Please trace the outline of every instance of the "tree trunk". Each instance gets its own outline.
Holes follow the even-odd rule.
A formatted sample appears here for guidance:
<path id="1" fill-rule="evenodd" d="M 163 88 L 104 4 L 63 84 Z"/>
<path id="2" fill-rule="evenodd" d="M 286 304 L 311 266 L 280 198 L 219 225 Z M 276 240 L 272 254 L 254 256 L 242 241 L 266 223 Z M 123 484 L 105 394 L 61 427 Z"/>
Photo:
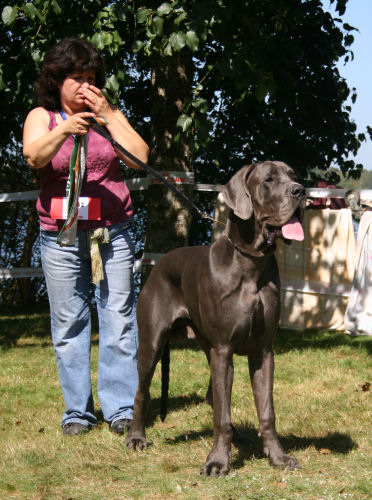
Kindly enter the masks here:
<path id="1" fill-rule="evenodd" d="M 178 118 L 183 111 L 185 97 L 189 95 L 192 78 L 192 62 L 189 53 L 185 50 L 168 57 L 154 56 L 152 70 L 152 86 L 151 109 L 152 129 L 150 159 L 150 163 L 157 171 L 173 171 L 192 172 L 192 158 L 189 146 L 184 140 L 175 143 L 174 138 L 179 131 L 176 124 Z M 148 213 L 145 252 L 164 253 L 174 248 L 187 245 L 189 240 L 189 232 L 192 216 L 191 209 L 171 191 L 165 186 L 157 184 L 148 187 L 147 200 Z M 190 198 L 193 191 L 192 185 L 177 185 Z M 148 266 L 144 266 L 144 280 L 150 271 Z"/>

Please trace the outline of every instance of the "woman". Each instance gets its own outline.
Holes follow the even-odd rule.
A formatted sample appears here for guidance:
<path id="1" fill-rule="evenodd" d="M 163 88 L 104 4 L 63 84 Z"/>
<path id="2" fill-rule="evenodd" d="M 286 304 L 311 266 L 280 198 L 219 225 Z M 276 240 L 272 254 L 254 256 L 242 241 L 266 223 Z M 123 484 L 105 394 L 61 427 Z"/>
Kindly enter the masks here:
<path id="1" fill-rule="evenodd" d="M 124 161 L 127 166 L 136 168 L 136 164 L 112 147 L 111 143 L 91 129 L 88 118 L 99 116 L 107 122 L 107 129 L 113 138 L 142 161 L 147 162 L 148 147 L 120 111 L 108 103 L 101 90 L 104 84 L 103 60 L 93 45 L 82 39 L 66 38 L 52 48 L 45 58 L 36 86 L 40 106 L 29 112 L 24 125 L 24 155 L 31 168 L 39 169 L 41 190 L 37 205 L 40 221 L 42 265 L 46 280 L 51 312 L 51 329 L 59 376 L 66 407 L 62 419 L 62 434 L 75 435 L 87 431 L 98 423 L 94 411 L 90 374 L 90 346 L 91 324 L 89 301 L 91 279 L 91 239 L 94 231 L 104 228 L 105 242 L 100 243 L 98 261 L 102 261 L 103 273 L 95 288 L 95 293 L 99 322 L 98 394 L 104 418 L 110 425 L 111 431 L 123 434 L 130 424 L 137 381 L 137 331 L 132 273 L 134 257 L 134 244 L 131 226 L 132 211 L 129 191 L 120 176 L 119 159 Z M 60 246 L 57 238 L 67 216 L 54 212 L 55 202 L 65 197 L 70 157 L 73 149 L 75 136 L 88 136 L 86 167 L 80 195 L 89 198 L 95 209 L 79 217 L 76 236 L 73 246 Z"/>

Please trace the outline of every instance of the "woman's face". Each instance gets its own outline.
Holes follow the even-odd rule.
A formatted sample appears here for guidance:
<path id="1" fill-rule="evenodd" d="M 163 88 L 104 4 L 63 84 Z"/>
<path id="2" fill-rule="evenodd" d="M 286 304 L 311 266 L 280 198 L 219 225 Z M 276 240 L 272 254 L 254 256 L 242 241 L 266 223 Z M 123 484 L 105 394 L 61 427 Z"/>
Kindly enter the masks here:
<path id="1" fill-rule="evenodd" d="M 73 111 L 80 111 L 85 109 L 84 96 L 81 89 L 95 84 L 95 73 L 93 69 L 85 72 L 75 72 L 70 75 L 68 75 L 59 87 L 61 104 L 66 106 Z"/>

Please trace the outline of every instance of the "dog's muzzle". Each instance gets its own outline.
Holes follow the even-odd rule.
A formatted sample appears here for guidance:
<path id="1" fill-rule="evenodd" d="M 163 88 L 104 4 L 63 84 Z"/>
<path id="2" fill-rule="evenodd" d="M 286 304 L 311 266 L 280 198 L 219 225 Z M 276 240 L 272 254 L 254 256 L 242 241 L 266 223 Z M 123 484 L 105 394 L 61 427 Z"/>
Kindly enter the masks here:
<path id="1" fill-rule="evenodd" d="M 290 195 L 297 200 L 303 200 L 306 196 L 306 191 L 304 187 L 300 184 L 296 183 L 297 184 L 293 184 L 290 189 Z"/>

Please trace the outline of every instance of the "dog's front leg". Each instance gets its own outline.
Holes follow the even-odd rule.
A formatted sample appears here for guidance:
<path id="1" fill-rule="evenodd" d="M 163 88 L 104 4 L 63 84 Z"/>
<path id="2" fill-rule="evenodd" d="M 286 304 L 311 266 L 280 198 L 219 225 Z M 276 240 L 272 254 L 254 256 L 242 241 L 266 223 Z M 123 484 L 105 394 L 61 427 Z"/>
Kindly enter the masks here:
<path id="1" fill-rule="evenodd" d="M 214 443 L 211 451 L 204 466 L 201 471 L 201 475 L 218 477 L 227 474 L 229 467 L 229 462 L 232 436 L 231 417 L 231 395 L 233 376 L 233 371 L 232 350 L 230 346 L 217 346 L 210 349 L 210 363 L 213 394 Z"/>
<path id="2" fill-rule="evenodd" d="M 138 366 L 139 382 L 135 398 L 134 405 L 133 419 L 126 439 L 126 445 L 131 449 L 140 451 L 147 448 L 145 433 L 145 421 L 150 399 L 150 386 L 158 358 L 156 350 L 152 348 L 150 341 L 149 342 L 146 337 L 140 345 L 138 352 Z"/>
<path id="3" fill-rule="evenodd" d="M 272 465 L 282 467 L 287 467 L 292 470 L 301 467 L 296 459 L 286 454 L 285 453 L 278 439 L 275 427 L 275 417 L 273 399 L 273 386 L 274 358 L 272 350 L 258 349 L 257 348 L 248 355 L 252 388 L 258 416 L 260 433 L 263 440 L 263 450 L 265 455 L 268 456 Z"/>

